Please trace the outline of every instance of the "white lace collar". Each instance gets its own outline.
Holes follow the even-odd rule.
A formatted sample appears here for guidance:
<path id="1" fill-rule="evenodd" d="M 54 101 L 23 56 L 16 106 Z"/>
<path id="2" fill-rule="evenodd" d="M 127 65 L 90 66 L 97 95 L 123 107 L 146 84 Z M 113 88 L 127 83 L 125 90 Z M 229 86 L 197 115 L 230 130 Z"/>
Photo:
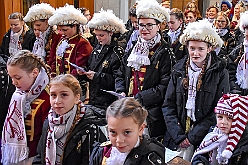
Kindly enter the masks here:
<path id="1" fill-rule="evenodd" d="M 109 165 L 123 165 L 125 161 L 127 156 L 130 152 L 130 151 L 123 153 L 120 152 L 116 147 L 112 147 L 111 153 L 109 158 L 106 159 L 106 164 Z M 139 146 L 140 144 L 140 138 L 138 138 L 136 145 L 133 147 L 135 148 Z"/>

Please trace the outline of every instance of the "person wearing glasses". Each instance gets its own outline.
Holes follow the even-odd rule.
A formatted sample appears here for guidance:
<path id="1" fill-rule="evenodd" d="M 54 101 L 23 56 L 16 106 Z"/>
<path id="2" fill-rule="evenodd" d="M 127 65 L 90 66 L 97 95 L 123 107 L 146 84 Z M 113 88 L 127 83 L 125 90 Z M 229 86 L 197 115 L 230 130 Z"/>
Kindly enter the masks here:
<path id="1" fill-rule="evenodd" d="M 184 17 L 183 13 L 180 9 L 176 8 L 172 8 L 170 12 L 170 21 L 168 22 L 169 30 L 168 34 L 170 37 L 171 48 L 172 48 L 175 55 L 177 61 L 183 58 L 187 53 L 186 47 L 182 45 L 179 41 L 179 37 L 181 36 L 184 29 Z"/>
<path id="2" fill-rule="evenodd" d="M 139 26 L 139 36 L 137 41 L 133 48 L 124 56 L 122 64 L 118 71 L 116 78 L 116 92 L 120 93 L 124 96 L 133 97 L 138 100 L 141 105 L 148 110 L 147 124 L 150 137 L 156 137 L 163 136 L 166 127 L 164 121 L 161 108 L 169 80 L 172 67 L 174 63 L 174 54 L 170 49 L 168 43 L 163 40 L 159 32 L 161 22 L 168 21 L 169 15 L 159 3 L 155 0 L 138 0 L 136 10 Z"/>
<path id="3" fill-rule="evenodd" d="M 225 12 L 219 12 L 216 19 L 215 18 L 214 25 L 215 27 L 219 36 L 220 36 L 224 43 L 220 50 L 219 56 L 223 58 L 227 59 L 227 55 L 236 47 L 235 40 L 235 39 L 231 33 L 230 32 L 230 22 L 228 16 Z"/>

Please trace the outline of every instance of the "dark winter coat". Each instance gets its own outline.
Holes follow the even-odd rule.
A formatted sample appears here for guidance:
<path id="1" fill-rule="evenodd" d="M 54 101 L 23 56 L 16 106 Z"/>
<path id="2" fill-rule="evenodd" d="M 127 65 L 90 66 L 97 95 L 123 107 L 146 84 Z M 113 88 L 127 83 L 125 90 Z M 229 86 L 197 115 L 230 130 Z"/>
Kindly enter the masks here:
<path id="1" fill-rule="evenodd" d="M 133 148 L 129 154 L 128 154 L 126 159 L 123 165 L 165 165 L 165 149 L 163 145 L 158 142 L 154 139 L 149 139 L 146 137 L 145 136 L 141 143 L 137 148 Z M 96 143 L 95 146 L 94 150 L 92 152 L 90 160 L 90 165 L 100 165 L 102 164 L 103 156 L 104 149 L 111 149 L 111 143 L 109 146 L 101 145 L 100 143 Z"/>
<path id="2" fill-rule="evenodd" d="M 81 120 L 80 120 L 72 131 L 68 136 L 66 145 L 64 149 L 62 164 L 65 165 L 85 165 L 89 164 L 89 160 L 90 154 L 93 149 L 93 144 L 96 142 L 102 142 L 106 141 L 106 139 L 104 135 L 103 135 L 101 131 L 99 131 L 98 123 L 102 123 L 102 119 L 97 118 L 91 110 L 87 110 L 85 114 Z M 47 135 L 49 128 L 49 124 L 48 120 L 45 120 L 44 122 L 42 135 L 37 149 L 37 155 L 36 155 L 32 164 L 35 165 L 45 165 L 45 157 L 46 143 Z"/>
<path id="3" fill-rule="evenodd" d="M 121 47 L 117 45 L 117 42 L 113 42 L 109 45 L 104 45 L 102 48 L 102 45 L 98 44 L 91 54 L 88 61 L 88 70 L 94 71 L 95 73 L 93 79 L 94 80 L 88 80 L 84 75 L 83 78 L 89 81 L 89 104 L 90 104 L 99 108 L 101 108 L 106 109 L 111 103 L 117 99 L 116 97 L 106 92 L 102 91 L 102 89 L 104 90 L 111 91 L 115 91 L 115 78 L 118 70 L 121 64 L 121 62 L 124 51 Z"/>
<path id="4" fill-rule="evenodd" d="M 184 57 L 186 54 L 187 56 L 187 51 L 188 53 L 186 46 L 181 44 L 179 41 L 179 39 L 180 35 L 178 38 L 178 40 L 177 40 L 173 43 L 171 43 L 171 50 L 172 48 L 174 55 L 175 53 L 176 60 L 178 61 Z"/>
<path id="5" fill-rule="evenodd" d="M 143 86 L 142 90 L 137 93 L 134 97 L 136 99 L 148 110 L 148 119 L 147 117 L 148 127 L 155 129 L 159 130 L 156 134 L 162 135 L 165 128 L 164 121 L 161 109 L 163 102 L 165 94 L 169 81 L 172 67 L 175 62 L 175 57 L 173 53 L 170 49 L 168 43 L 162 40 L 157 49 L 155 50 L 153 55 L 150 58 L 150 63 L 152 64 L 146 66 L 146 72 L 144 77 Z M 126 54 L 123 59 L 122 65 L 118 71 L 116 82 L 116 91 L 119 93 L 124 92 L 127 96 L 130 86 L 130 80 L 132 72 L 132 67 L 127 67 L 127 59 L 130 54 Z M 161 121 L 160 126 L 156 125 L 148 125 L 159 121 Z"/>
<path id="6" fill-rule="evenodd" d="M 15 91 L 15 87 L 12 83 L 12 81 L 7 72 L 6 65 L 7 57 L 3 55 L 0 55 L 0 132 L 2 132 L 2 130 L 6 115 L 7 115 L 9 105 L 12 95 L 14 92 Z"/>
<path id="7" fill-rule="evenodd" d="M 243 43 L 239 45 L 229 54 L 228 59 L 228 63 L 227 68 L 230 76 L 229 80 L 230 86 L 230 92 L 236 94 L 246 95 L 248 94 L 248 90 L 240 88 L 240 86 L 236 83 L 237 79 L 236 77 L 237 67 L 240 60 L 244 52 L 244 48 Z"/>
<path id="8" fill-rule="evenodd" d="M 225 35 L 221 36 L 220 36 L 223 41 L 224 42 L 222 48 L 221 46 L 221 50 L 219 54 L 220 57 L 226 59 L 228 58 L 228 54 L 231 53 L 232 50 L 236 47 L 236 43 L 235 39 L 230 32 L 229 28 L 228 31 Z"/>
<path id="9" fill-rule="evenodd" d="M 195 116 L 196 120 L 193 124 L 193 129 L 187 134 L 185 134 L 187 113 L 186 105 L 188 93 L 188 90 L 183 87 L 182 82 L 183 78 L 186 77 L 185 72 L 187 58 L 186 57 L 177 63 L 174 67 L 169 84 L 167 89 L 163 107 L 162 109 L 165 121 L 167 128 L 164 139 L 164 145 L 172 150 L 177 150 L 178 146 L 181 142 L 187 138 L 190 142 L 190 143 L 196 147 L 200 144 L 203 139 L 208 132 L 209 128 L 216 123 L 214 109 L 219 99 L 222 95 L 230 90 L 228 81 L 229 77 L 228 72 L 225 67 L 226 67 L 226 63 L 218 57 L 217 57 L 213 51 L 211 58 L 211 65 L 206 71 L 202 78 L 202 84 L 200 90 L 196 94 Z"/>
<path id="10" fill-rule="evenodd" d="M 22 49 L 23 50 L 27 50 L 32 51 L 34 43 L 35 42 L 36 38 L 32 29 L 31 30 L 30 26 L 28 32 L 27 30 L 23 38 Z M 9 48 L 10 38 L 11 30 L 10 28 L 4 36 L 2 40 L 2 43 L 0 47 L 0 54 L 6 54 L 4 55 L 10 56 L 9 52 Z"/>
<path id="11" fill-rule="evenodd" d="M 241 138 L 233 152 L 233 154 L 229 160 L 227 165 L 248 165 L 248 128 L 246 125 L 246 128 Z M 192 165 L 197 165 L 197 163 L 204 163 L 204 165 L 210 165 L 209 161 L 209 157 L 208 153 L 205 154 L 197 155 L 193 158 L 192 163 Z"/>

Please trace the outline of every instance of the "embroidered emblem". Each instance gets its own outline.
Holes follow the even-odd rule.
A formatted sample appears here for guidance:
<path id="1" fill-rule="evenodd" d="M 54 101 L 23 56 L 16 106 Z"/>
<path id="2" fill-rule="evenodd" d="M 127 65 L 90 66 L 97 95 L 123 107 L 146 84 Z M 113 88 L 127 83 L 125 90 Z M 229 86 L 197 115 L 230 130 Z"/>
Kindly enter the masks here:
<path id="1" fill-rule="evenodd" d="M 159 64 L 159 61 L 158 61 L 155 68 L 158 69 L 159 65 L 158 67 Z"/>
<path id="2" fill-rule="evenodd" d="M 102 65 L 104 69 L 105 68 L 108 68 L 109 63 L 107 62 L 109 61 L 105 60 Z"/>
<path id="3" fill-rule="evenodd" d="M 178 49 L 182 51 L 183 49 L 183 45 Z"/>

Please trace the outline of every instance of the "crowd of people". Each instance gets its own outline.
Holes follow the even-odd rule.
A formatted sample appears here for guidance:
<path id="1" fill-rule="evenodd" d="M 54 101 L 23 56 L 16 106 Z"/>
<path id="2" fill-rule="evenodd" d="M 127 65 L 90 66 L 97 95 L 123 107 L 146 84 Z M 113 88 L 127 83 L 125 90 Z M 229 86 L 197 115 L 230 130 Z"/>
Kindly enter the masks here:
<path id="1" fill-rule="evenodd" d="M 189 2 L 183 10 L 176 8 L 170 8 L 170 1 L 164 0 L 160 4 L 155 0 L 139 0 L 129 9 L 129 19 L 126 24 L 111 11 L 102 9 L 91 16 L 87 8 L 76 8 L 72 5 L 67 4 L 56 9 L 49 4 L 43 3 L 32 5 L 25 16 L 18 12 L 11 13 L 8 17 L 10 28 L 4 36 L 0 48 L 0 66 L 1 90 L 0 97 L 1 165 L 32 165 L 132 165 L 165 164 L 169 162 L 167 157 L 170 150 L 175 151 L 182 159 L 194 165 L 248 165 L 248 58 L 246 58 L 248 50 L 248 1 L 242 0 L 222 1 L 220 5 L 216 4 L 208 7 L 204 16 L 200 12 L 195 1 Z M 26 22 L 31 22 L 32 27 L 27 26 Z"/>

